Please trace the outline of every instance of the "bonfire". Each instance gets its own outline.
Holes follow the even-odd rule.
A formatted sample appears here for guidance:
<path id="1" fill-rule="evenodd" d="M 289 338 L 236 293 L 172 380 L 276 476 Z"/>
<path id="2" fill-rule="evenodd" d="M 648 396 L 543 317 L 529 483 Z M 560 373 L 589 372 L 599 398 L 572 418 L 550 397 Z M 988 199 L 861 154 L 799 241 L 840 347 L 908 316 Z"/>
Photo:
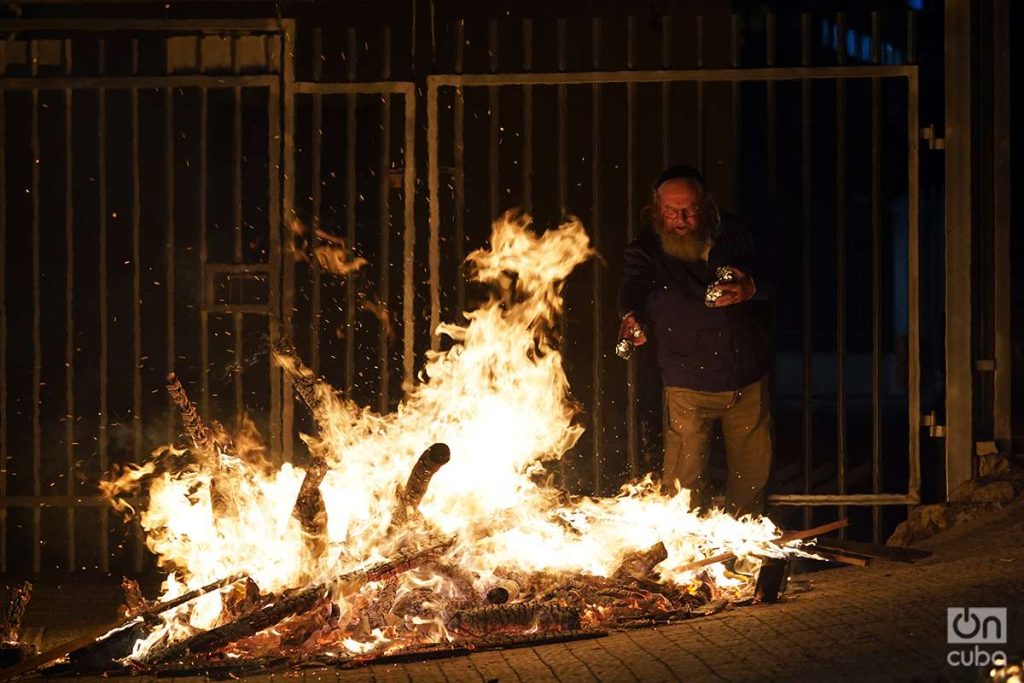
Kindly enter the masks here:
<path id="1" fill-rule="evenodd" d="M 597 633 L 609 627 L 697 616 L 754 598 L 754 577 L 728 570 L 719 560 L 735 557 L 754 567 L 759 559 L 795 552 L 770 520 L 691 510 L 688 492 L 665 496 L 650 477 L 628 484 L 613 498 L 574 496 L 552 485 L 551 467 L 574 446 L 582 433 L 556 342 L 564 282 L 575 267 L 594 255 L 582 224 L 574 220 L 538 235 L 527 216 L 508 214 L 494 223 L 490 246 L 467 256 L 473 278 L 495 289 L 489 302 L 466 314 L 467 325 L 443 324 L 435 331 L 450 340 L 446 350 L 429 353 L 419 380 L 392 414 L 379 414 L 355 404 L 312 373 L 293 351 L 282 344 L 272 353 L 316 425 L 316 433 L 301 436 L 309 452 L 309 466 L 273 465 L 253 439 L 204 422 L 172 374 L 167 386 L 181 411 L 188 444 L 159 449 L 147 461 L 111 472 L 102 490 L 116 508 L 139 519 L 149 547 L 167 573 L 159 603 L 145 602 L 130 581 L 121 638 L 130 644 L 123 664 L 149 670 L 198 662 L 257 661 L 275 656 L 295 661 L 366 661 L 399 653 L 479 647 L 521 638 L 554 638 Z M 145 501 L 134 510 L 128 498 Z"/>

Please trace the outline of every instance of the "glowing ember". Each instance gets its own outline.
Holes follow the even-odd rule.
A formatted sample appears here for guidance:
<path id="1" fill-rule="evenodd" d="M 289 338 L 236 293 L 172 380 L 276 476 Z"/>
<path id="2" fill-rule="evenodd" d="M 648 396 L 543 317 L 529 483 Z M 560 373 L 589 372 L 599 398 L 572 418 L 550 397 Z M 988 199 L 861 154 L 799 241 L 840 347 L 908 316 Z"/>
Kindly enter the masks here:
<path id="1" fill-rule="evenodd" d="M 289 650 L 320 653 L 383 654 L 406 646 L 494 634 L 585 628 L 637 615 L 697 608 L 718 598 L 749 596 L 750 584 L 713 565 L 698 577 L 687 563 L 719 553 L 778 555 L 776 527 L 766 518 L 738 520 L 717 512 L 701 517 L 689 511 L 687 491 L 671 498 L 659 494 L 650 479 L 629 485 L 614 499 L 575 498 L 542 483 L 545 463 L 561 458 L 581 437 L 560 356 L 548 337 L 562 311 L 561 285 L 573 269 L 593 254 L 583 226 L 573 221 L 538 236 L 529 229 L 529 218 L 508 214 L 494 224 L 490 248 L 469 255 L 476 280 L 512 290 L 469 313 L 466 327 L 446 323 L 437 331 L 453 340 L 450 350 L 429 354 L 421 380 L 393 414 L 381 415 L 357 406 L 312 377 L 298 359 L 278 349 L 275 355 L 313 411 L 319 433 L 304 438 L 313 459 L 309 473 L 290 464 L 270 468 L 253 436 L 216 434 L 193 448 L 194 458 L 183 466 L 180 451 L 169 449 L 105 482 L 104 491 L 118 507 L 120 498 L 146 487 L 149 505 L 138 512 L 150 548 L 169 571 L 163 600 L 232 574 L 246 574 L 256 585 L 214 592 L 163 614 L 163 623 L 135 646 L 134 658 L 146 662 L 196 634 L 216 627 L 237 628 L 240 618 L 249 620 L 236 639 L 204 647 L 249 656 Z M 425 483 L 409 473 L 430 444 L 447 444 L 451 460 L 434 463 Z M 260 629 L 270 610 L 285 616 Z M 508 605 L 487 606 L 487 597 Z"/>

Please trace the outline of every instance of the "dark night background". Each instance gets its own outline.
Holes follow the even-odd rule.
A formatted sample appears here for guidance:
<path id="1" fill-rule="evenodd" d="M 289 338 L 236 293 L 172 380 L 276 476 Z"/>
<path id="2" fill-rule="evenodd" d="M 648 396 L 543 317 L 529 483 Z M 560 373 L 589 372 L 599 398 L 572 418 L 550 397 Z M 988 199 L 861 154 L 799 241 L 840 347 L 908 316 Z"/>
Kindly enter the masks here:
<path id="1" fill-rule="evenodd" d="M 138 461 L 177 429 L 163 390 L 163 375 L 173 366 L 206 414 L 229 425 L 243 406 L 266 436 L 279 423 L 298 463 L 307 457 L 293 432 L 308 428 L 299 409 L 291 429 L 271 397 L 278 378 L 267 357 L 276 291 L 294 274 L 293 338 L 308 364 L 363 405 L 394 408 L 401 396 L 406 331 L 410 322 L 417 370 L 430 343 L 427 79 L 432 74 L 753 68 L 769 66 L 771 21 L 776 35 L 773 67 L 802 65 L 801 15 L 806 14 L 810 67 L 919 64 L 919 126 L 944 130 L 944 4 L 939 0 L 899 2 L 398 2 L 195 2 L 10 3 L 0 8 L 2 81 L 52 77 L 54 83 L 39 90 L 3 85 L 4 355 L 5 570 L 127 567 L 138 558 L 132 531 L 100 504 L 80 506 L 70 501 L 95 496 L 99 474 L 115 462 Z M 778 345 L 773 379 L 776 438 L 772 493 L 836 493 L 839 434 L 837 382 L 839 312 L 844 315 L 846 492 L 872 493 L 872 426 L 881 423 L 881 493 L 907 493 L 909 443 L 907 367 L 919 353 L 921 409 L 943 422 L 945 392 L 945 198 L 950 191 L 969 191 L 974 199 L 972 270 L 973 357 L 993 358 L 995 303 L 993 83 L 1003 69 L 1019 69 L 1019 47 L 1006 65 L 991 58 L 992 2 L 973 6 L 973 186 L 947 188 L 944 152 L 920 145 L 920 349 L 909 348 L 907 80 L 880 78 L 881 102 L 873 103 L 871 79 L 850 79 L 845 86 L 842 137 L 837 139 L 837 79 L 813 80 L 805 103 L 800 80 L 725 82 L 638 83 L 630 122 L 625 84 L 533 86 L 527 103 L 521 86 L 464 87 L 463 159 L 456 160 L 453 87 L 439 90 L 440 319 L 455 320 L 480 292 L 461 282 L 460 257 L 485 244 L 494 215 L 516 206 L 528 208 L 540 228 L 554 226 L 566 212 L 580 216 L 602 254 L 570 277 L 562 344 L 570 383 L 588 431 L 557 473 L 565 486 L 580 493 L 611 494 L 632 475 L 660 467 L 661 399 L 653 353 L 638 354 L 636 433 L 628 432 L 627 366 L 615 356 L 615 291 L 628 229 L 640 230 L 647 189 L 667 161 L 699 165 L 721 205 L 749 222 L 772 261 L 780 293 L 766 317 Z M 280 19 L 295 19 L 294 80 L 299 83 L 409 82 L 416 90 L 415 148 L 405 149 L 405 98 L 375 94 L 295 94 L 292 132 L 267 84 L 231 79 L 280 75 Z M 350 239 L 370 265 L 347 281 L 275 252 L 290 216 L 285 186 L 294 182 L 294 215 L 302 224 Z M 101 80 L 65 90 L 66 80 L 199 74 L 224 76 L 207 94 L 192 86 L 130 88 Z M 944 442 L 924 434 L 921 441 L 922 501 L 945 500 Z M 974 374 L 974 442 L 995 441 L 992 373 Z M 1012 318 L 1013 435 L 1024 430 L 1024 322 Z M 870 506 L 848 507 L 853 537 L 885 536 L 907 513 L 901 505 L 885 507 L 876 531 Z M 880 396 L 872 397 L 873 275 L 880 275 Z M 412 320 L 403 319 L 404 237 L 415 230 Z M 777 519 L 790 526 L 833 519 L 837 508 L 825 505 L 803 518 L 799 508 L 776 508 Z M 405 224 L 402 174 L 411 151 L 415 152 L 414 224 Z M 281 256 L 281 281 L 271 267 L 233 280 L 209 264 L 266 264 Z M 202 31 L 180 20 L 266 20 L 255 29 Z M 879 174 L 880 259 L 872 261 L 872 181 Z M 1024 274 L 1011 268 L 1011 311 L 1020 310 Z M 881 125 L 879 166 L 872 159 L 872 111 Z M 1024 256 L 1021 235 L 1013 229 L 1010 264 Z M 524 184 L 524 140 L 529 134 L 532 181 Z M 839 300 L 839 254 L 845 262 L 845 299 Z M 810 272 L 803 265 L 807 218 L 810 228 Z M 1010 2 L 1011 25 L 1020 26 L 1021 3 Z M 809 351 L 813 378 L 805 395 L 804 366 Z M 24 548 L 42 541 L 38 567 Z M 392 312 L 384 334 L 374 308 Z M 805 452 L 810 456 L 811 488 L 804 490 Z M 845 239 L 837 243 L 837 215 L 845 216 Z M 44 496 L 68 497 L 40 510 Z M 805 440 L 805 410 L 809 411 L 811 445 Z M 282 168 L 271 163 L 277 144 Z"/>

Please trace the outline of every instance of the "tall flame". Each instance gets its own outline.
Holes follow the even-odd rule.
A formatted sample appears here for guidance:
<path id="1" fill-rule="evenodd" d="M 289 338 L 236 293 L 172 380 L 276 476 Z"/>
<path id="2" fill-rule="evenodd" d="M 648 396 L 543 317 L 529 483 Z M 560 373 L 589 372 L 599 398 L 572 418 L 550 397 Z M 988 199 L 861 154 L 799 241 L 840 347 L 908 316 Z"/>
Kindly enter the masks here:
<path id="1" fill-rule="evenodd" d="M 239 571 L 250 575 L 265 592 L 320 582 L 387 557 L 403 537 L 391 524 L 399 489 L 422 450 L 436 441 L 450 445 L 451 459 L 431 480 L 415 528 L 457 538 L 448 555 L 481 590 L 499 570 L 566 572 L 610 576 L 627 553 L 664 541 L 669 557 L 658 566 L 662 577 L 685 586 L 695 577 L 684 565 L 715 552 L 762 550 L 777 531 L 767 518 L 738 520 L 716 511 L 701 517 L 690 510 L 688 492 L 670 498 L 659 493 L 649 478 L 626 487 L 614 498 L 572 498 L 543 483 L 544 466 L 570 450 L 582 434 L 562 363 L 551 334 L 562 311 L 562 285 L 573 269 L 594 254 L 582 225 L 575 219 L 538 236 L 531 229 L 529 216 L 508 214 L 493 224 L 490 247 L 468 255 L 475 279 L 493 287 L 490 301 L 467 314 L 467 325 L 443 324 L 436 331 L 452 340 L 448 350 L 428 353 L 421 379 L 393 413 L 380 415 L 320 387 L 319 434 L 303 437 L 311 453 L 324 459 L 328 468 L 320 488 L 328 521 L 323 545 L 311 544 L 292 512 L 305 472 L 288 462 L 275 469 L 253 459 L 220 452 L 216 463 L 175 468 L 148 463 L 104 484 L 113 500 L 147 484 L 150 504 L 139 514 L 149 547 L 172 573 L 164 587 L 166 598 Z M 175 611 L 164 629 L 139 646 L 140 653 L 160 638 L 174 638 L 221 622 L 221 598 L 215 593 Z M 354 652 L 370 649 L 386 639 L 378 632 L 363 641 L 348 638 L 336 645 Z M 416 590 L 428 578 L 408 576 L 398 593 Z M 277 362 L 287 365 L 295 360 L 277 353 Z M 444 637 L 443 627 L 429 637 Z"/>

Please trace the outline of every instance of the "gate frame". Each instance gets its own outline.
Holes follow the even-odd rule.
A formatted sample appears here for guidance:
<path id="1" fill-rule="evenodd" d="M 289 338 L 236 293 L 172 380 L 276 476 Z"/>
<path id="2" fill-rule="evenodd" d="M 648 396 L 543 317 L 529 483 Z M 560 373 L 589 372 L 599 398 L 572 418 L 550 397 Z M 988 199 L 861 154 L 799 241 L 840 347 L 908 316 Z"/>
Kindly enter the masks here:
<path id="1" fill-rule="evenodd" d="M 267 88 L 268 134 L 268 188 L 270 207 L 268 213 L 269 261 L 253 265 L 257 271 L 270 273 L 269 301 L 266 310 L 271 341 L 277 341 L 280 304 L 278 280 L 281 271 L 280 152 L 281 72 L 286 60 L 279 49 L 274 59 L 268 59 L 267 72 L 252 74 L 228 73 L 213 75 L 171 73 L 135 76 L 77 76 L 69 74 L 49 76 L 0 76 L 0 121 L 4 110 L 3 96 L 10 91 L 64 91 L 68 98 L 73 90 L 97 90 L 102 103 L 107 90 L 121 90 L 136 93 L 144 89 L 159 89 L 172 94 L 176 88 L 198 88 L 204 91 L 247 88 Z M 34 404 L 33 495 L 6 496 L 6 474 L 0 476 L 0 573 L 7 572 L 7 511 L 12 508 L 32 508 L 32 572 L 41 572 L 42 508 L 63 508 L 67 510 L 66 551 L 68 572 L 76 569 L 75 511 L 99 508 L 100 520 L 98 537 L 101 571 L 110 572 L 108 520 L 110 503 L 100 495 L 78 495 L 75 491 L 72 444 L 68 443 L 67 489 L 63 495 L 44 496 L 41 479 L 42 454 L 39 439 L 38 401 Z M 0 20 L 0 32 L 7 35 L 44 34 L 37 39 L 62 41 L 66 48 L 77 37 L 128 31 L 140 39 L 159 37 L 197 37 L 231 34 L 264 35 L 276 42 L 282 30 L 278 20 L 227 20 L 85 19 Z M 270 366 L 271 398 L 269 427 L 271 440 L 280 426 L 274 416 L 280 413 L 280 369 Z M 134 442 L 141 445 L 141 417 L 139 413 L 139 367 L 135 367 L 135 409 L 133 413 Z M 0 409 L 3 419 L 3 441 L 0 458 L 8 457 L 6 440 L 9 418 L 6 408 L 6 385 L 0 380 Z M 133 525 L 134 546 L 133 563 L 137 572 L 143 569 L 143 536 L 137 523 Z M 105 411 L 101 411 L 99 459 L 101 470 L 107 470 Z M 0 246 L 4 243 L 6 224 L 6 203 L 0 186 Z M 174 331 L 172 307 L 169 329 L 168 365 L 174 366 Z M 168 262 L 168 299 L 173 300 L 173 257 Z M 6 175 L 6 150 L 0 140 L 0 180 Z M 6 379 L 5 344 L 0 343 L 0 379 Z M 33 233 L 39 233 L 38 209 L 33 209 Z M 107 375 L 100 373 L 101 397 L 106 391 Z M 0 323 L 0 342 L 6 333 L 6 323 Z M 176 418 L 174 409 L 169 409 L 169 426 Z M 205 350 L 207 341 L 203 324 L 201 344 Z M 101 329 L 101 348 L 106 348 L 105 331 Z M 38 372 L 40 350 L 37 343 L 35 364 Z M 174 192 L 172 167 L 168 190 Z M 29 35 L 30 47 L 34 51 L 35 36 Z M 207 310 L 201 306 L 200 314 L 205 319 Z M 208 265 L 222 265 L 203 262 L 204 272 Z M 173 212 L 169 224 L 173 232 Z M 67 371 L 73 377 L 73 364 Z M 131 211 L 138 212 L 137 201 Z M 33 140 L 34 152 L 39 142 Z M 104 174 L 99 183 L 107 182 Z"/>
<path id="2" fill-rule="evenodd" d="M 448 74 L 427 76 L 427 116 L 430 296 L 430 333 L 433 347 L 437 344 L 436 327 L 440 320 L 439 255 L 440 206 L 438 145 L 439 129 L 438 93 L 441 87 L 473 87 L 586 85 L 652 83 L 656 84 L 725 82 L 737 85 L 741 82 L 759 81 L 764 82 L 830 80 L 906 78 L 908 90 L 907 118 L 908 182 L 908 366 L 909 466 L 907 494 L 776 494 L 769 496 L 768 504 L 794 506 L 843 506 L 917 505 L 920 501 L 921 409 L 919 241 L 919 77 L 917 65 L 874 65 L 859 66 L 779 67 L 673 70 Z M 599 461 L 601 440 L 595 439 L 595 462 Z M 631 414 L 636 410 L 635 400 L 628 409 Z M 630 452 L 635 450 L 630 433 Z"/>

